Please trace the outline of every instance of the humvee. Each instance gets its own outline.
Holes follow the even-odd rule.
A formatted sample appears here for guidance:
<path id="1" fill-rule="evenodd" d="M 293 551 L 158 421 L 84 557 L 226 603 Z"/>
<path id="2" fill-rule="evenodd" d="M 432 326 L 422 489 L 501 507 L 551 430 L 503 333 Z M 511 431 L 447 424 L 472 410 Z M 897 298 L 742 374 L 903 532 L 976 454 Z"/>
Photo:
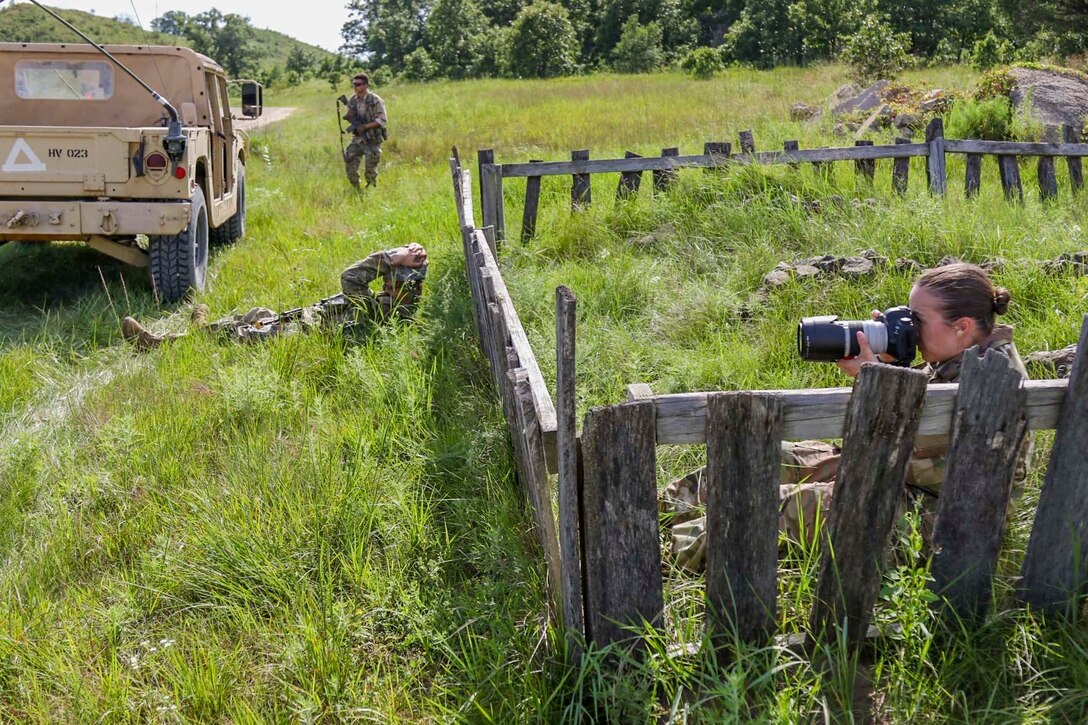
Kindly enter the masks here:
<path id="1" fill-rule="evenodd" d="M 249 153 L 248 134 L 235 128 L 228 97 L 228 81 L 222 68 L 211 59 L 186 47 L 104 45 L 108 55 L 87 44 L 0 43 L 0 110 L 0 242 L 82 241 L 94 249 L 132 265 L 147 267 L 159 301 L 174 301 L 205 286 L 209 244 L 233 241 L 246 234 L 245 167 Z M 262 113 L 261 87 L 246 80 L 242 84 L 242 114 L 254 118 Z"/>

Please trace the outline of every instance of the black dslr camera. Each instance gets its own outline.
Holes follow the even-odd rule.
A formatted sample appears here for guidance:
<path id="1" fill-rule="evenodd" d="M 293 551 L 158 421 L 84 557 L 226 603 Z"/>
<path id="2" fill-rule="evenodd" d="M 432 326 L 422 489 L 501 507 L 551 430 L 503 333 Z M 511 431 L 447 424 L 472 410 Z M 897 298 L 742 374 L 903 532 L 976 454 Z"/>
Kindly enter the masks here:
<path id="1" fill-rule="evenodd" d="M 907 306 L 897 306 L 887 310 L 875 320 L 855 321 L 843 321 L 834 316 L 804 317 L 798 325 L 797 339 L 798 351 L 802 359 L 812 361 L 831 362 L 856 356 L 861 352 L 856 336 L 857 331 L 864 332 L 871 349 L 876 354 L 887 353 L 895 357 L 894 365 L 908 367 L 915 357 L 917 345 L 917 332 L 912 311 Z"/>

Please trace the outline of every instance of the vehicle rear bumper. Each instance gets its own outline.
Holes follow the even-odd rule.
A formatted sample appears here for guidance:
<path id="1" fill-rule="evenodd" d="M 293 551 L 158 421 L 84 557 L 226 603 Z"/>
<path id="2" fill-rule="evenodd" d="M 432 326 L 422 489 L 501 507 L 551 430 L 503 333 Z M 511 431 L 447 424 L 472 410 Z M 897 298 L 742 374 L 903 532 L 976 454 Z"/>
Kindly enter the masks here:
<path id="1" fill-rule="evenodd" d="M 0 200 L 0 240 L 10 241 L 14 240 L 27 241 L 78 240 L 93 236 L 171 235 L 181 232 L 189 224 L 190 206 L 189 201 L 166 202 L 156 201 L 40 201 L 24 200 Z"/>

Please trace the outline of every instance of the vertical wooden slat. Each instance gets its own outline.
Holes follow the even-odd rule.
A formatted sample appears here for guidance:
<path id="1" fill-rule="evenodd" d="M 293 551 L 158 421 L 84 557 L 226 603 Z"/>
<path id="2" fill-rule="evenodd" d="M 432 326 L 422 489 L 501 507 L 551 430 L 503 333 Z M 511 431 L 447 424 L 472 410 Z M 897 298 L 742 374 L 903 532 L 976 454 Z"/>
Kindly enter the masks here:
<path id="1" fill-rule="evenodd" d="M 712 156 L 715 166 L 711 167 L 707 167 L 704 171 L 711 172 L 726 165 L 732 152 L 732 147 L 730 143 L 726 142 L 705 142 L 703 154 L 707 156 Z"/>
<path id="2" fill-rule="evenodd" d="M 741 153 L 750 154 L 755 153 L 755 146 L 753 134 L 749 129 L 744 131 L 740 131 L 738 135 L 740 144 L 740 149 Z"/>
<path id="3" fill-rule="evenodd" d="M 1012 201 L 1023 201 L 1023 191 L 1020 176 L 1017 156 L 1013 155 L 999 155 L 997 158 L 1001 179 L 1006 199 Z"/>
<path id="4" fill-rule="evenodd" d="M 616 200 L 622 200 L 637 196 L 641 184 L 642 176 L 642 171 L 633 171 L 629 172 L 621 172 L 619 182 L 616 193 Z M 641 156 L 631 151 L 625 151 L 625 158 L 641 158 Z"/>
<path id="5" fill-rule="evenodd" d="M 483 236 L 490 251 L 492 258 L 497 260 L 497 244 L 495 230 L 493 226 L 488 225 L 483 227 L 480 231 Z"/>
<path id="6" fill-rule="evenodd" d="M 1043 484 L 1022 570 L 1018 596 L 1022 601 L 1044 610 L 1057 611 L 1076 605 L 1075 598 L 1084 592 L 1088 576 L 1088 456 L 1084 455 L 1088 446 L 1088 320 L 1085 316 L 1064 402 L 1060 411 L 1050 460 Z"/>
<path id="7" fill-rule="evenodd" d="M 484 201 L 486 196 L 489 192 L 485 191 L 485 184 L 483 172 L 483 167 L 494 163 L 494 151 L 490 149 L 480 149 L 477 151 L 478 165 L 478 176 L 480 187 L 481 210 L 485 225 L 488 224 L 486 206 Z"/>
<path id="8" fill-rule="evenodd" d="M 582 437 L 584 477 L 583 483 L 586 601 L 586 624 L 595 644 L 601 646 L 630 639 L 632 635 L 624 626 L 640 627 L 644 620 L 658 626 L 663 612 L 663 595 L 656 487 L 656 449 L 654 403 L 649 401 L 593 408 L 586 414 Z"/>
<path id="9" fill-rule="evenodd" d="M 949 451 L 937 508 L 936 524 L 933 536 L 932 589 L 946 601 L 962 620 L 977 620 L 985 614 L 991 595 L 993 578 L 1001 545 L 1012 482 L 1027 426 L 1021 376 L 1007 356 L 989 349 L 981 359 L 978 348 L 972 347 L 963 353 L 961 378 L 953 412 Z"/>
<path id="10" fill-rule="evenodd" d="M 578 642 L 585 636 L 582 582 L 582 556 L 581 537 L 582 519 L 576 431 L 576 341 L 577 307 L 575 295 L 565 285 L 556 288 L 557 353 L 556 409 L 557 413 L 558 489 L 560 550 L 562 556 L 563 590 L 563 618 L 567 636 L 568 652 L 573 662 L 579 657 Z"/>
<path id="11" fill-rule="evenodd" d="M 811 626 L 814 635 L 824 641 L 835 641 L 845 626 L 845 637 L 852 647 L 863 642 L 880 586 L 880 569 L 920 419 L 920 413 L 926 390 L 927 377 L 923 372 L 878 364 L 864 364 L 856 379 L 845 419 L 842 455 L 828 522 L 822 540 L 823 549 Z"/>
<path id="12" fill-rule="evenodd" d="M 629 402 L 652 399 L 653 393 L 651 386 L 645 383 L 632 383 L 627 386 L 626 400 Z"/>
<path id="13" fill-rule="evenodd" d="M 708 629 L 723 643 L 738 640 L 752 644 L 764 644 L 774 633 L 776 617 L 778 515 L 782 433 L 784 424 L 784 409 L 781 399 L 773 395 L 749 393 L 720 393 L 709 396 L 707 408 L 707 559 L 706 576 Z"/>
<path id="14" fill-rule="evenodd" d="M 856 174 L 863 176 L 872 184 L 875 176 L 875 171 L 876 159 L 860 159 L 855 161 L 855 170 Z M 869 140 L 859 140 L 854 142 L 856 147 L 869 146 L 874 146 L 873 141 Z"/>
<path id="15" fill-rule="evenodd" d="M 542 436 L 528 374 L 524 368 L 518 368 L 507 373 L 507 382 L 516 415 L 514 423 L 510 427 L 511 435 L 519 441 L 518 468 L 519 478 L 525 487 L 532 508 L 537 537 L 545 557 L 549 593 L 554 613 L 563 612 L 563 591 L 561 558 L 553 511 Z"/>
<path id="16" fill-rule="evenodd" d="M 529 176 L 526 181 L 526 193 L 521 236 L 522 243 L 528 242 L 535 234 L 535 229 L 538 213 L 541 185 L 541 176 Z M 543 163 L 537 159 L 531 159 L 529 163 Z"/>
<path id="17" fill-rule="evenodd" d="M 1041 201 L 1048 201 L 1056 197 L 1058 192 L 1055 168 L 1054 157 L 1050 156 L 1038 156 L 1037 177 L 1039 188 Z"/>
<path id="18" fill-rule="evenodd" d="M 578 211 L 584 209 L 590 206 L 591 202 L 591 187 L 590 174 L 572 174 L 572 211 Z M 571 161 L 589 160 L 589 149 L 575 150 L 571 152 Z"/>
<path id="19" fill-rule="evenodd" d="M 497 167 L 492 164 L 485 164 L 480 167 L 481 204 L 482 220 L 483 227 L 496 228 L 497 222 L 498 204 L 495 197 L 496 191 L 496 186 L 494 179 Z"/>
<path id="20" fill-rule="evenodd" d="M 902 196 L 906 194 L 908 187 L 910 161 L 910 157 L 898 157 L 893 160 L 892 180 L 892 184 L 896 193 Z M 911 140 L 904 138 L 895 138 L 895 144 L 908 144 Z"/>
<path id="21" fill-rule="evenodd" d="M 1071 186 L 1074 192 L 1079 191 L 1083 186 L 1082 161 L 1080 157 L 1070 156 L 1066 157 Z M 1079 131 L 1069 124 L 1063 125 L 1063 135 L 1065 143 L 1079 143 L 1081 139 Z"/>
<path id="22" fill-rule="evenodd" d="M 672 169 L 653 170 L 653 183 L 655 192 L 662 192 L 667 190 L 675 181 L 678 175 L 677 170 Z M 661 157 L 671 157 L 679 155 L 679 147 L 672 147 L 670 148 L 663 148 L 661 151 Z"/>
<path id="23" fill-rule="evenodd" d="M 927 125 L 925 140 L 929 146 L 927 170 L 930 192 L 935 195 L 945 195 L 947 185 L 945 144 L 943 122 L 942 118 L 935 118 Z"/>
<path id="24" fill-rule="evenodd" d="M 787 140 L 783 142 L 783 150 L 787 152 L 795 151 L 799 151 L 799 142 L 796 140 Z M 800 166 L 796 163 L 791 162 L 788 166 L 792 169 L 796 169 Z"/>
<path id="25" fill-rule="evenodd" d="M 982 162 L 983 156 L 980 154 L 966 154 L 965 187 L 965 197 L 972 198 L 978 194 L 980 188 L 981 178 Z"/>

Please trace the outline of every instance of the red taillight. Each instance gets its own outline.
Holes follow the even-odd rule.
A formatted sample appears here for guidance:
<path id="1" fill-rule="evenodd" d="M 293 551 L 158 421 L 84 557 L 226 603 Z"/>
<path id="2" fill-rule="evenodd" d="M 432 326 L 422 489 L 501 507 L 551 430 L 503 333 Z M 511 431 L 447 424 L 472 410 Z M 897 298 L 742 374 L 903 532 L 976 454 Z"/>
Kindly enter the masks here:
<path id="1" fill-rule="evenodd" d="M 154 152 L 147 155 L 145 162 L 146 168 L 153 170 L 161 170 L 167 168 L 168 164 L 168 160 L 166 156 L 159 152 Z"/>
<path id="2" fill-rule="evenodd" d="M 177 179 L 184 179 L 186 176 L 186 172 L 185 167 L 179 166 L 175 168 L 174 175 Z"/>

